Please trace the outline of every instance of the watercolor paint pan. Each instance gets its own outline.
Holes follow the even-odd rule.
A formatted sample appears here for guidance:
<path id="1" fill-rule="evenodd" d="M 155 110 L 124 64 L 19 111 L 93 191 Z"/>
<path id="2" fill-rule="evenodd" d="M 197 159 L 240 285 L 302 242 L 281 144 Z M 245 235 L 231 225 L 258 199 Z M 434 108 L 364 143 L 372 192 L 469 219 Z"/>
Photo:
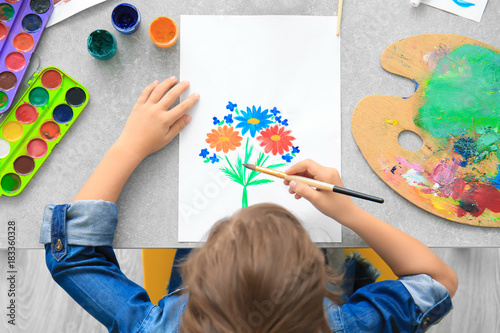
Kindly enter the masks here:
<path id="1" fill-rule="evenodd" d="M 53 4 L 51 0 L 9 0 L 5 1 L 0 1 L 0 114 L 7 112 L 10 108 L 29 63 L 43 32 L 53 10 Z"/>
<path id="2" fill-rule="evenodd" d="M 29 81 L 29 87 L 0 125 L 0 195 L 15 196 L 21 193 L 75 121 L 88 103 L 89 95 L 86 88 L 56 67 L 47 67 L 39 73 L 34 74 L 33 79 Z"/>

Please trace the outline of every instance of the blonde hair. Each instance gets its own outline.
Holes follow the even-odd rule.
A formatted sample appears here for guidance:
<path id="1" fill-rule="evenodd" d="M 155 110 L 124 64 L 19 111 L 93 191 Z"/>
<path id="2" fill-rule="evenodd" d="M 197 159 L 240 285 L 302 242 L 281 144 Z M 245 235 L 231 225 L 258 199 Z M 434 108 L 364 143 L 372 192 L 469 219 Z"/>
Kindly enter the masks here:
<path id="1" fill-rule="evenodd" d="M 282 207 L 271 204 L 259 204 L 243 209 L 228 219 L 220 222 L 213 227 L 207 241 L 203 247 L 194 251 L 183 265 L 182 273 L 184 285 L 188 287 L 189 297 L 182 321 L 182 331 L 192 333 L 210 333 L 235 332 L 239 333 L 262 332 L 330 332 L 323 305 L 324 298 L 328 297 L 336 304 L 340 303 L 339 295 L 327 291 L 327 284 L 340 279 L 330 276 L 322 253 L 311 240 L 306 231 L 294 215 Z"/>

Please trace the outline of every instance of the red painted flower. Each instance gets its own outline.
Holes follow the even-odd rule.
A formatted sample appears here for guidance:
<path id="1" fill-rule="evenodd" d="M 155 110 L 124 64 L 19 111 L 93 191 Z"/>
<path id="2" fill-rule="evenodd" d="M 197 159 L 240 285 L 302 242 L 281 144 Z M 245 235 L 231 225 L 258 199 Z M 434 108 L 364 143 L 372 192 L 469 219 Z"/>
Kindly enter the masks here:
<path id="1" fill-rule="evenodd" d="M 286 130 L 286 127 L 282 126 L 275 125 L 263 130 L 259 133 L 262 135 L 257 137 L 257 141 L 262 141 L 260 144 L 261 147 L 265 147 L 264 149 L 266 153 L 272 152 L 273 155 L 281 155 L 289 151 L 292 146 L 291 140 L 292 141 L 296 139 L 288 134 L 292 133 L 290 130 Z"/>

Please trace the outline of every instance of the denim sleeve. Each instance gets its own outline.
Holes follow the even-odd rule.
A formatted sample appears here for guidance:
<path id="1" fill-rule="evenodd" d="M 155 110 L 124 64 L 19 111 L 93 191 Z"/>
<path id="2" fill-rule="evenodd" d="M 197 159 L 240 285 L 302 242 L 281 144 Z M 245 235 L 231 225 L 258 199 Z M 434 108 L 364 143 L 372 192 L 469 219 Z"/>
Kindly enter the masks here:
<path id="1" fill-rule="evenodd" d="M 117 211 L 115 203 L 100 201 L 82 201 L 69 205 L 47 206 L 45 211 L 40 240 L 45 244 L 47 266 L 53 278 L 66 292 L 90 314 L 103 324 L 111 332 L 139 332 L 144 330 L 148 322 L 159 320 L 154 318 L 162 315 L 162 310 L 151 303 L 148 294 L 143 288 L 127 278 L 120 269 L 114 252 L 111 246 L 117 219 Z M 165 319 L 171 318 L 166 315 Z"/>
<path id="2" fill-rule="evenodd" d="M 371 284 L 357 290 L 337 312 L 337 320 L 341 320 L 345 332 L 357 331 L 364 332 L 411 332 L 420 333 L 425 331 L 445 316 L 452 308 L 450 295 L 444 287 L 426 275 L 407 276 L 397 281 L 384 281 Z M 332 310 L 331 315 L 335 317 L 336 312 Z"/>
<path id="3" fill-rule="evenodd" d="M 421 314 L 419 322 L 419 331 L 423 332 L 433 325 L 439 322 L 452 308 L 451 298 L 447 289 L 437 281 L 433 279 L 429 276 L 424 274 L 401 277 L 399 280 L 405 287 L 411 295 L 419 309 Z"/>
<path id="4" fill-rule="evenodd" d="M 58 232 L 53 224 L 54 220 L 61 217 L 56 214 L 66 214 L 65 218 L 68 223 L 59 227 L 64 229 L 67 239 L 64 240 L 69 244 L 87 246 L 112 246 L 115 229 L 118 221 L 117 218 L 118 211 L 115 203 L 99 200 L 97 201 L 89 200 L 77 201 L 69 205 L 62 205 L 56 210 L 57 205 L 49 205 L 45 208 L 41 230 L 40 239 L 40 243 L 45 244 L 51 243 L 54 237 Z"/>

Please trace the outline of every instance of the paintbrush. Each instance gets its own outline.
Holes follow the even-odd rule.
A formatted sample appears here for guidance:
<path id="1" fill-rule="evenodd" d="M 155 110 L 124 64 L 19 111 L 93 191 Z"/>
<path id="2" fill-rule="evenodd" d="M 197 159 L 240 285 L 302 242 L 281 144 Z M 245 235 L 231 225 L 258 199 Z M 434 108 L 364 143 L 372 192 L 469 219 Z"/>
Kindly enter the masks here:
<path id="1" fill-rule="evenodd" d="M 338 11 L 337 28 L 336 35 L 339 36 L 340 32 L 341 20 L 342 16 L 343 0 L 339 0 L 338 7 Z"/>
<path id="2" fill-rule="evenodd" d="M 383 203 L 385 201 L 381 198 L 348 189 L 324 182 L 301 176 L 289 175 L 283 172 L 263 167 L 257 166 L 253 164 L 245 163 L 244 166 L 249 169 L 270 175 L 290 181 L 298 181 L 320 190 L 331 191 L 342 194 L 359 198 L 379 203 Z"/>

